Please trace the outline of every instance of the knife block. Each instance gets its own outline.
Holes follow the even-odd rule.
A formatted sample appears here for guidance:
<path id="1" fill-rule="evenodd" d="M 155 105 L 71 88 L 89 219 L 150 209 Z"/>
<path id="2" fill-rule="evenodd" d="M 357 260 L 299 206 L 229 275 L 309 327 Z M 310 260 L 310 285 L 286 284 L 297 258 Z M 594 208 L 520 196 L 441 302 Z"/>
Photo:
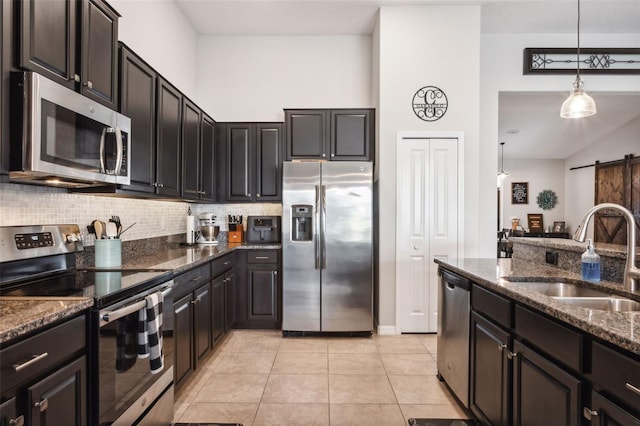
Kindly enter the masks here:
<path id="1" fill-rule="evenodd" d="M 229 231 L 228 234 L 228 242 L 233 243 L 238 243 L 243 241 L 243 231 L 241 230 L 237 230 L 235 231 Z"/>

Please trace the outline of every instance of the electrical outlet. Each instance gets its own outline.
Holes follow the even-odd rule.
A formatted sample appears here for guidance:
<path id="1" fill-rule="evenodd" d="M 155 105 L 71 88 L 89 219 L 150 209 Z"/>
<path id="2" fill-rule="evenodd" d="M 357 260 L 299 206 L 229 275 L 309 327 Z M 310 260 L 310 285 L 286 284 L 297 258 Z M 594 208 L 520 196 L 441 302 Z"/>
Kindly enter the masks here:
<path id="1" fill-rule="evenodd" d="M 547 264 L 557 265 L 558 263 L 558 254 L 557 252 L 547 251 L 545 253 L 545 260 Z"/>

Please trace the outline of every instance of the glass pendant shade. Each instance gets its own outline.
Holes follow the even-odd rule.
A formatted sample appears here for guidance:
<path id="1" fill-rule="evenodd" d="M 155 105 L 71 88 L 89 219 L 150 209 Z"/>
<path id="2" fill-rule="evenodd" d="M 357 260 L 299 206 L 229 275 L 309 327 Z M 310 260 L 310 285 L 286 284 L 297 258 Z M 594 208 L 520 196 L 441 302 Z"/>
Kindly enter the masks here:
<path id="1" fill-rule="evenodd" d="M 596 104 L 592 97 L 587 94 L 582 88 L 583 83 L 580 77 L 578 75 L 573 85 L 573 88 L 568 98 L 563 103 L 561 108 L 560 115 L 563 118 L 581 118 L 590 116 L 596 114 Z"/>

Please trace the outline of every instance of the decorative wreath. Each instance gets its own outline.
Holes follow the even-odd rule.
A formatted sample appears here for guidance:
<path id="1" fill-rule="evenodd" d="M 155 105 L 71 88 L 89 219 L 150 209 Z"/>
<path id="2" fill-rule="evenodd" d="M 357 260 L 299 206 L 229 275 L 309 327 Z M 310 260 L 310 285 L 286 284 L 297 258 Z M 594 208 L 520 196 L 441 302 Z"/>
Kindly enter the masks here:
<path id="1" fill-rule="evenodd" d="M 537 199 L 537 205 L 544 210 L 549 210 L 555 207 L 558 201 L 558 199 L 554 191 L 548 190 L 543 190 L 538 194 Z"/>

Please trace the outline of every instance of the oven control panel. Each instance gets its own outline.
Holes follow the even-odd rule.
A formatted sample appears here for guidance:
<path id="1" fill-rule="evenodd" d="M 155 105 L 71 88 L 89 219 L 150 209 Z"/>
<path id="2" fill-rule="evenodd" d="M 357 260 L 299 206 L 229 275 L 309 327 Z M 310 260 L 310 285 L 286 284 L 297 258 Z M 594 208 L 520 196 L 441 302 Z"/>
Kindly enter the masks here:
<path id="1" fill-rule="evenodd" d="M 35 248 L 48 247 L 54 246 L 53 236 L 51 232 L 40 232 L 38 233 L 15 234 L 14 238 L 16 243 L 16 246 L 19 250 Z"/>

